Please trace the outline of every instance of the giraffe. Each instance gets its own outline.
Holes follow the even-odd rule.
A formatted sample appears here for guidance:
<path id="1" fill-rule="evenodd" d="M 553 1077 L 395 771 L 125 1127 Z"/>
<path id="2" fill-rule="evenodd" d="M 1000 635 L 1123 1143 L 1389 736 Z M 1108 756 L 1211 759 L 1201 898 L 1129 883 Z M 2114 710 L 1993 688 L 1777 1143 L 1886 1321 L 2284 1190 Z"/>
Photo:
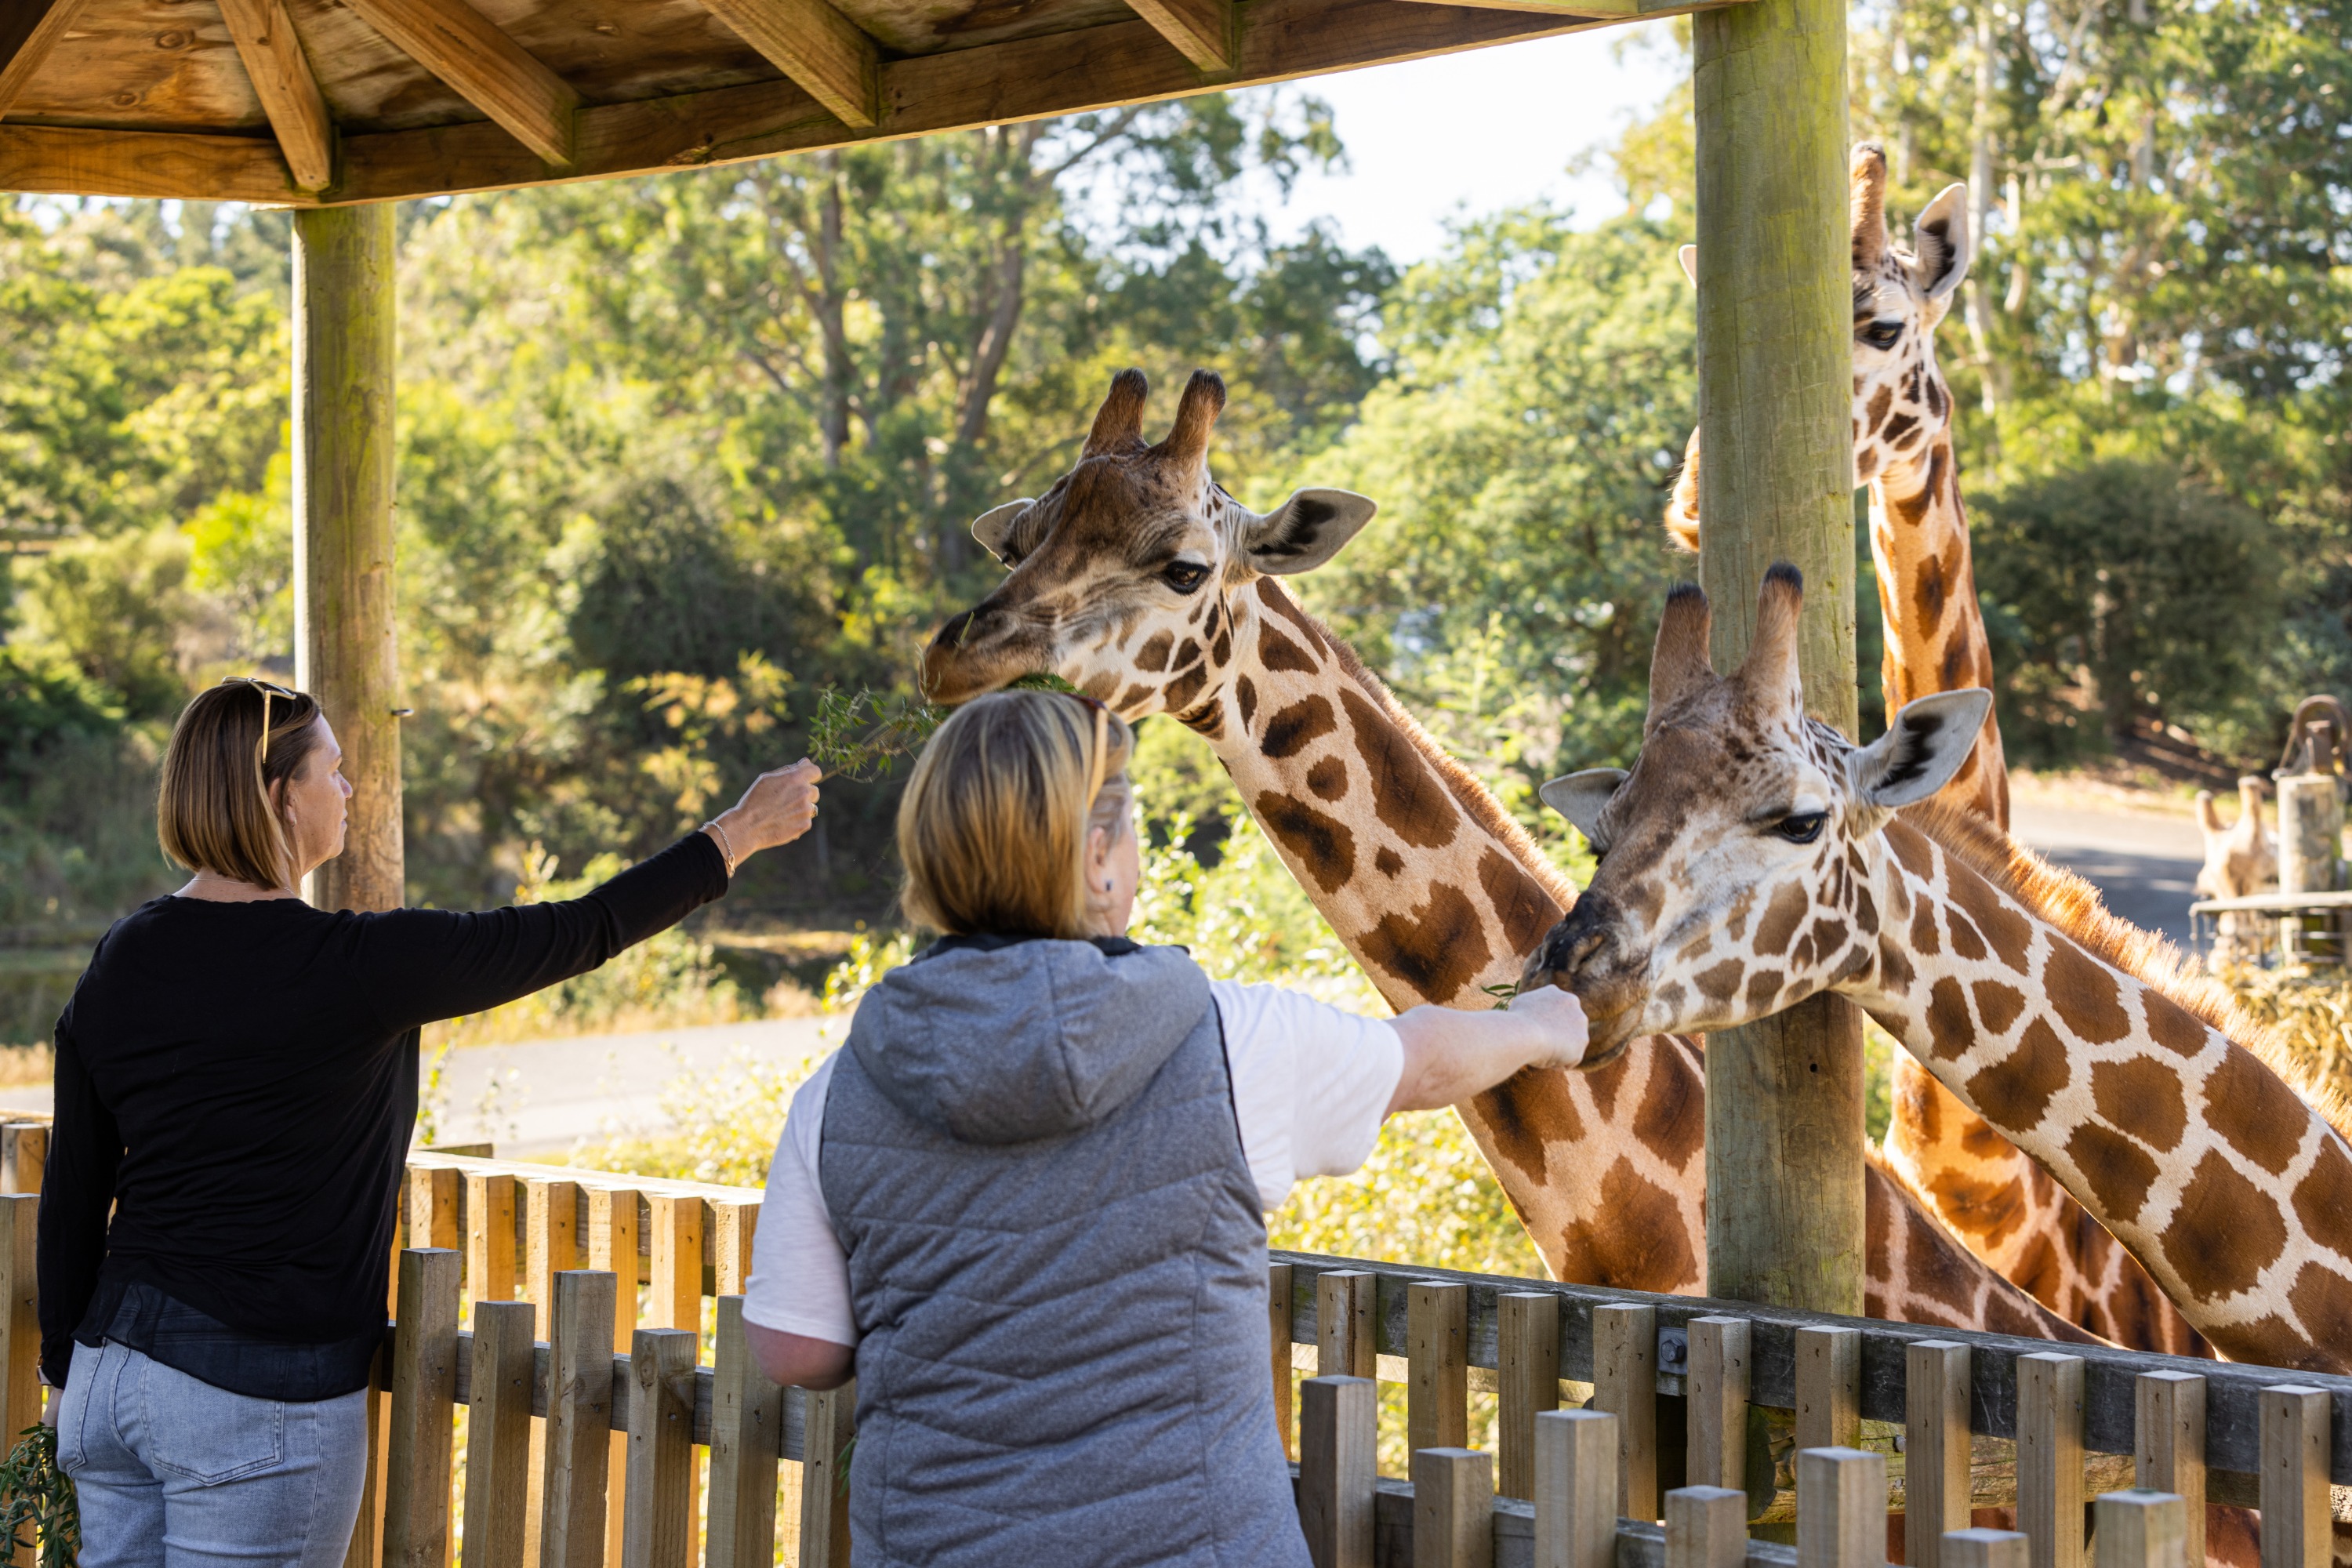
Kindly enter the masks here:
<path id="1" fill-rule="evenodd" d="M 2234 1359 L 2313 1371 L 2352 1371 L 2352 1153 L 2337 1126 L 2342 1112 L 2215 988 L 2185 979 L 2168 945 L 2109 916 L 2087 884 L 2039 860 L 1974 815 L 1925 803 L 1958 771 L 1991 699 L 1982 689 L 1935 694 L 1908 704 L 1885 736 L 1863 748 L 1803 713 L 1796 655 L 1802 579 L 1785 564 L 1766 574 L 1750 655 L 1727 679 L 1707 664 L 1707 601 L 1690 586 L 1670 595 L 1657 639 L 1643 747 L 1632 773 L 1598 769 L 1548 784 L 1544 797 L 1592 837 L 1602 857 L 1591 885 L 1530 961 L 1524 982 L 1563 984 L 1585 1000 L 1596 1055 L 1640 1034 L 1735 1026 L 1827 989 L 1849 995 L 1999 1133 L 2041 1162 L 2133 1255 L 2219 1352 Z"/>
<path id="2" fill-rule="evenodd" d="M 1116 377 L 1076 467 L 1041 498 L 1000 505 L 974 522 L 973 533 L 1011 572 L 994 594 L 943 625 L 923 655 L 922 685 L 933 700 L 955 703 L 1031 673 L 1056 674 L 1129 719 L 1167 712 L 1207 739 L 1287 866 L 1389 1003 L 1484 1006 L 1575 895 L 1524 832 L 1278 581 L 1328 562 L 1372 516 L 1373 502 L 1341 490 L 1301 489 L 1264 517 L 1240 507 L 1210 476 L 1206 454 L 1223 385 L 1209 372 L 1192 377 L 1167 439 L 1147 447 L 1140 433 L 1147 382 L 1133 370 Z M 1643 1037 L 1580 1073 L 1526 1072 L 1461 1109 L 1548 1267 L 1559 1278 L 1653 1291 L 1695 1293 L 1703 1287 L 1704 1077 L 1695 1041 Z M 2089 1337 L 1984 1268 L 1879 1164 L 1865 1186 L 1874 1215 L 1869 1286 L 1875 1309 L 1892 1318 L 2077 1340 Z"/>
<path id="3" fill-rule="evenodd" d="M 2204 860 L 2195 881 L 2195 892 L 2206 899 L 2242 897 L 2275 889 L 2278 879 L 2276 842 L 2263 823 L 2262 805 L 2267 786 L 2259 775 L 2242 775 L 2237 782 L 2242 812 L 2235 823 L 2225 826 L 2219 816 L 2212 791 L 2200 791 L 2195 801 L 2204 845 Z M 2259 915 L 2231 912 L 2221 915 L 2212 954 L 2215 962 L 2257 962 L 2267 944 L 2269 921 Z"/>
<path id="4" fill-rule="evenodd" d="M 1885 216 L 1886 157 L 1877 142 L 1856 145 L 1849 163 L 1853 363 L 1852 423 L 1855 482 L 1870 488 L 1870 535 L 1885 635 L 1881 683 L 1889 717 L 1920 696 L 1992 682 L 1990 645 L 1975 590 L 1969 534 L 1959 488 L 1951 397 L 1936 356 L 1935 335 L 1973 259 L 1965 184 L 1948 184 L 1918 214 L 1908 252 L 1892 243 Z M 2177 1310 L 2049 1174 L 1996 1134 L 1906 1055 L 1895 1060 L 1885 1154 L 1891 1166 L 1980 1258 L 2058 1313 L 2121 1345 L 2179 1354 L 2209 1353 Z M 1938 798 L 2007 830 L 2011 799 L 1997 720 L 1989 713 L 1966 762 Z M 1664 518 L 1670 539 L 1686 552 L 1699 549 L 1699 434 L 1695 428 Z M 1695 247 L 1682 247 L 1682 268 L 1696 285 Z"/>

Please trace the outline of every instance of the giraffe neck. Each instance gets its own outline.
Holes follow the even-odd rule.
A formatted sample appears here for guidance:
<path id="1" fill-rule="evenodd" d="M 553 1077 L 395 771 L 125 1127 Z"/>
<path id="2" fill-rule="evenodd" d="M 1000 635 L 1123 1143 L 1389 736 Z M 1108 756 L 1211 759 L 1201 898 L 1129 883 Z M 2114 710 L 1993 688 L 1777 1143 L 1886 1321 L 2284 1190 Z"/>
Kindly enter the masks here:
<path id="1" fill-rule="evenodd" d="M 2007 847 L 1970 841 L 1984 829 L 1931 811 L 1896 820 L 1870 842 L 1870 879 L 1884 914 L 1876 965 L 1853 987 L 1857 1001 L 1994 1130 L 2040 1163 L 2135 1257 L 2221 1354 L 2274 1365 L 2335 1371 L 2352 1367 L 2352 1150 L 2258 1055 L 2129 967 L 2128 939 L 2082 916 L 2061 924 L 2014 879 L 1982 872 Z"/>

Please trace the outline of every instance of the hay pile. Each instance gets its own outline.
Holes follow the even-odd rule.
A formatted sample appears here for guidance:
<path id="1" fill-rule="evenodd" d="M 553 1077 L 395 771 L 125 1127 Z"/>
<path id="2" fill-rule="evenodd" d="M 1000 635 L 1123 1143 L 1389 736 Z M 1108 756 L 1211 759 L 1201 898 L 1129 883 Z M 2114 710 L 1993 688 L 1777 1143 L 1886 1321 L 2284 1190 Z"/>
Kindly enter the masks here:
<path id="1" fill-rule="evenodd" d="M 2317 1084 L 2335 1089 L 2337 1095 L 2352 1100 L 2352 975 L 2332 971 L 2267 970 L 2250 966 L 2221 966 L 2213 977 L 2226 986 L 2242 1010 L 2274 1031 L 2274 1043 Z"/>

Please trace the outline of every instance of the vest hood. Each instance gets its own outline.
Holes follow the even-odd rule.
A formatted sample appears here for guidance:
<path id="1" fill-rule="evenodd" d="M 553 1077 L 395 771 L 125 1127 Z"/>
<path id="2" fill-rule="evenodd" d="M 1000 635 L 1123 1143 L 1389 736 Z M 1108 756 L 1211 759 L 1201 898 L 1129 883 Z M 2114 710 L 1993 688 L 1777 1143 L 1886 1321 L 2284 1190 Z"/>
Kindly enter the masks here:
<path id="1" fill-rule="evenodd" d="M 948 939 L 884 977 L 857 1006 L 847 1044 L 883 1096 L 908 1117 L 968 1144 L 996 1145 L 1027 1142 L 1081 1131 L 1120 1110 L 1140 1093 L 1212 1005 L 1208 979 L 1181 948 L 1139 946 L 1119 938 L 1095 941 Z"/>

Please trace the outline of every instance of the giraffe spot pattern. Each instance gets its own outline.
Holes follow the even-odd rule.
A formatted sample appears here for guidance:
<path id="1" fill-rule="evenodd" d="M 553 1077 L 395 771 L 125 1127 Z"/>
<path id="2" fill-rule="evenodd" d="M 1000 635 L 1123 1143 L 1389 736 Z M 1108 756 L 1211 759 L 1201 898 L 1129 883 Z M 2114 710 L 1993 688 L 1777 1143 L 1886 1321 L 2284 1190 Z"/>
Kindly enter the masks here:
<path id="1" fill-rule="evenodd" d="M 1622 1154 L 1601 1179 L 1596 1219 L 1576 1225 L 1563 1236 L 1561 1277 L 1619 1289 L 1662 1291 L 1697 1276 L 1697 1265 L 1675 1196 L 1644 1176 Z"/>
<path id="2" fill-rule="evenodd" d="M 2205 1048 L 2209 1036 L 2208 1026 L 2197 1016 L 2152 989 L 2145 989 L 2141 994 L 2148 1035 L 2156 1044 L 2183 1058 L 2193 1058 Z"/>
<path id="3" fill-rule="evenodd" d="M 1384 845 L 1377 850 L 1374 858 L 1374 866 L 1382 875 L 1393 878 L 1403 869 L 1403 861 L 1393 848 Z"/>
<path id="4" fill-rule="evenodd" d="M 1874 392 L 1867 408 L 1870 433 L 1875 434 L 1882 428 L 1891 408 L 1893 390 L 1891 386 L 1883 384 Z"/>
<path id="5" fill-rule="evenodd" d="M 2042 1120 L 2052 1099 L 2070 1082 L 2071 1069 L 2064 1046 L 2045 1020 L 2036 1017 L 2026 1026 L 2017 1048 L 2003 1059 L 1977 1072 L 1969 1081 L 1969 1090 L 1982 1114 L 1998 1127 L 2013 1133 L 2030 1132 Z"/>
<path id="6" fill-rule="evenodd" d="M 2307 1341 L 2317 1347 L 2338 1347 L 2352 1343 L 2352 1280 L 2315 1262 L 2304 1265 L 2288 1294 L 2288 1301 L 2303 1325 Z M 2309 1363 L 2337 1371 L 2343 1364 L 2339 1356 L 2325 1355 Z"/>
<path id="7" fill-rule="evenodd" d="M 1294 603 L 1272 578 L 1262 578 L 1257 584 L 1257 595 L 1267 609 L 1289 621 L 1318 654 L 1328 653 L 1328 646 L 1322 631 L 1313 619 Z"/>
<path id="8" fill-rule="evenodd" d="M 1811 967 L 1841 950 L 1847 942 L 1850 931 L 1845 921 L 1824 916 L 1817 920 L 1806 936 L 1811 950 L 1803 958 L 1792 958 L 1793 966 L 1801 970 Z"/>
<path id="9" fill-rule="evenodd" d="M 2101 1123 L 2091 1121 L 2075 1129 L 2064 1147 L 2096 1197 L 2102 1213 L 2115 1220 L 2128 1223 L 2137 1216 L 2159 1172 L 2156 1161 L 2135 1142 Z"/>
<path id="10" fill-rule="evenodd" d="M 1222 667 L 1228 663 L 1231 656 L 1232 641 L 1230 629 L 1218 631 L 1211 651 L 1213 660 L 1215 665 Z"/>
<path id="11" fill-rule="evenodd" d="M 1990 952 L 1973 922 L 1957 910 L 1946 910 L 1946 917 L 1949 926 L 1952 951 L 1960 958 L 1971 963 L 1982 961 Z"/>
<path id="12" fill-rule="evenodd" d="M 1784 980 L 1783 972 L 1773 970 L 1760 972 L 1749 977 L 1747 988 L 1746 1004 L 1748 1017 L 1768 1016 L 1772 1010 L 1772 1005 L 1781 991 Z"/>
<path id="13" fill-rule="evenodd" d="M 2315 1241 L 2343 1255 L 2352 1256 L 2352 1162 L 2340 1141 L 2330 1137 L 2324 1140 L 2312 1167 L 2296 1188 L 2292 1200 L 2298 1217 Z"/>
<path id="14" fill-rule="evenodd" d="M 1296 799 L 1270 790 L 1262 792 L 1256 802 L 1257 816 L 1278 843 L 1290 851 L 1326 893 L 1336 891 L 1355 875 L 1355 850 L 1353 831 L 1343 822 Z"/>
<path id="15" fill-rule="evenodd" d="M 1187 637 L 1178 647 L 1171 662 L 1171 668 L 1181 670 L 1189 667 L 1200 659 L 1202 650 L 1200 644 L 1192 637 Z"/>
<path id="16" fill-rule="evenodd" d="M 1853 912 L 1856 928 L 1864 937 L 1876 936 L 1879 927 L 1876 904 L 1867 888 L 1857 884 Z"/>
<path id="17" fill-rule="evenodd" d="M 1245 728 L 1253 723 L 1258 702 L 1257 691 L 1252 679 L 1245 674 L 1238 677 L 1235 687 L 1235 694 L 1243 723 Z"/>
<path id="18" fill-rule="evenodd" d="M 1337 731 L 1337 716 L 1329 701 L 1321 695 L 1309 695 L 1271 714 L 1260 738 L 1260 750 L 1265 756 L 1277 760 L 1294 757 L 1317 740 Z"/>
<path id="19" fill-rule="evenodd" d="M 1270 671 L 1314 674 L 1319 668 L 1303 648 L 1270 623 L 1262 626 L 1259 634 L 1259 653 L 1262 665 Z"/>
<path id="20" fill-rule="evenodd" d="M 1167 667 L 1169 656 L 1173 641 L 1172 633 L 1161 631 L 1148 639 L 1134 656 L 1134 662 L 1139 669 L 1154 672 L 1163 671 Z"/>
<path id="21" fill-rule="evenodd" d="M 2084 1044 L 2105 1044 L 2125 1038 L 2132 1030 L 2115 976 L 2083 952 L 2073 941 L 2053 932 L 2042 976 L 2043 994 L 2071 1032 Z"/>
<path id="22" fill-rule="evenodd" d="M 1582 1140 L 1585 1131 L 1568 1086 L 1555 1076 L 1526 1070 L 1474 1098 L 1474 1104 L 1496 1153 L 1531 1181 L 1540 1184 L 1548 1173 L 1547 1144 L 1554 1140 L 1571 1144 Z"/>
<path id="23" fill-rule="evenodd" d="M 1965 634 L 1956 634 L 1949 642 L 1941 664 L 1943 689 L 1957 689 L 1971 683 L 1975 663 L 1970 639 Z"/>
<path id="24" fill-rule="evenodd" d="M 1108 704 L 1118 685 L 1118 676 L 1107 672 L 1101 672 L 1089 677 L 1080 686 L 1080 693 L 1099 702 Z"/>
<path id="25" fill-rule="evenodd" d="M 1957 1060 L 1967 1053 L 1974 1042 L 1975 1033 L 1962 984 L 1958 979 L 1948 975 L 1937 979 L 1930 990 L 1926 1014 L 1932 1054 L 1939 1060 Z"/>
<path id="26" fill-rule="evenodd" d="M 1997 981 L 1980 980 L 1974 984 L 1972 991 L 1979 1017 L 1987 1033 L 1995 1036 L 2005 1035 L 2024 1008 L 2026 1000 L 2022 993 L 2014 987 Z"/>
<path id="27" fill-rule="evenodd" d="M 1177 715 L 1179 722 L 1207 738 L 1213 740 L 1221 736 L 1223 731 L 1223 714 L 1221 707 L 1213 700 Z"/>
<path id="28" fill-rule="evenodd" d="M 2239 1152 L 2272 1174 L 2284 1174 L 2299 1149 L 2311 1117 L 2302 1100 L 2251 1052 L 2233 1043 L 2204 1086 L 2205 1117 L 2210 1129 Z"/>
<path id="29" fill-rule="evenodd" d="M 1113 706 L 1121 713 L 1133 712 L 1153 694 L 1153 688 L 1142 683 L 1131 684 Z"/>
<path id="30" fill-rule="evenodd" d="M 1915 528 L 1924 520 L 1943 486 L 1945 470 L 1949 458 L 1949 446 L 1939 442 L 1931 452 L 1927 478 L 1919 489 L 1909 497 L 1891 497 L 1889 510 L 1905 525 Z M 1898 447 L 1916 443 L 1916 437 L 1911 443 L 1896 442 Z"/>
<path id="31" fill-rule="evenodd" d="M 1905 1205 L 1906 1281 L 1914 1290 L 1956 1312 L 1956 1322 L 1969 1322 L 1975 1301 L 1974 1280 L 1961 1274 L 1959 1261 L 1948 1248 L 1939 1246 L 1935 1226 L 1922 1207 Z"/>
<path id="32" fill-rule="evenodd" d="M 1165 703 L 1171 710 L 1181 709 L 1190 704 L 1206 684 L 1211 673 L 1207 666 L 1197 666 L 1175 677 L 1165 689 Z"/>
<path id="33" fill-rule="evenodd" d="M 1413 910 L 1386 913 L 1360 940 L 1366 960 L 1440 1004 L 1454 997 L 1490 963 L 1492 957 L 1479 912 L 1462 890 L 1444 883 L 1433 884 L 1423 903 Z"/>
<path id="34" fill-rule="evenodd" d="M 1810 906 L 1810 897 L 1801 880 L 1790 880 L 1775 890 L 1756 929 L 1752 946 L 1758 955 L 1777 956 L 1786 952 Z"/>
<path id="35" fill-rule="evenodd" d="M 1483 851 L 1476 869 L 1480 884 L 1497 917 L 1507 951 L 1514 955 L 1531 953 L 1563 911 L 1526 868 L 1492 847 Z"/>
<path id="36" fill-rule="evenodd" d="M 1696 1069 L 1675 1053 L 1661 1050 L 1653 1053 L 1652 1068 L 1633 1124 L 1634 1133 L 1645 1147 L 1676 1171 L 1685 1171 L 1703 1150 L 1705 1129 L 1704 1079 Z"/>
<path id="37" fill-rule="evenodd" d="M 1335 802 L 1344 797 L 1349 788 L 1349 780 L 1344 763 L 1335 757 L 1326 757 L 1312 765 L 1306 775 L 1306 782 L 1309 790 L 1318 797 L 1328 802 Z"/>
<path id="38" fill-rule="evenodd" d="M 1460 813 L 1453 799 L 1408 736 L 1368 700 L 1351 690 L 1342 690 L 1341 701 L 1371 783 L 1376 816 L 1409 847 L 1427 848 L 1443 847 L 1454 839 Z"/>
<path id="39" fill-rule="evenodd" d="M 1887 938 L 1882 937 L 1879 943 L 1878 984 L 1889 994 L 1900 997 L 1907 994 L 1916 975 L 1912 963 L 1901 948 Z"/>
<path id="40" fill-rule="evenodd" d="M 2170 1152 L 2178 1143 L 2187 1127 L 2187 1112 L 2182 1086 L 2175 1070 L 2140 1057 L 2121 1061 L 2103 1061 L 2093 1064 L 2091 1073 L 2093 1099 L 2100 1115 L 2116 1127 L 2137 1137 L 2160 1152 Z"/>
<path id="41" fill-rule="evenodd" d="M 2234 1168 L 2219 1151 L 2210 1151 L 2200 1159 L 2172 1217 L 2159 1237 L 2160 1250 L 2188 1289 L 2201 1301 L 2213 1301 L 2250 1289 L 2284 1250 L 2288 1231 L 2275 1203 Z"/>
<path id="42" fill-rule="evenodd" d="M 1730 959 L 1696 973 L 1690 977 L 1701 996 L 1718 1006 L 1727 1002 L 1738 989 L 1746 966 L 1738 959 Z"/>
<path id="43" fill-rule="evenodd" d="M 1932 885 L 1935 868 L 1935 851 L 1932 844 L 1924 834 L 1898 823 L 1885 835 L 1887 844 L 1903 868 L 1924 883 Z"/>
<path id="44" fill-rule="evenodd" d="M 1934 915 L 1934 906 L 1923 900 L 1916 904 L 1911 922 L 1910 945 L 1915 952 L 1923 956 L 1933 957 L 1941 952 L 1941 940 Z"/>
<path id="45" fill-rule="evenodd" d="M 1954 899 L 1968 913 L 2005 964 L 2021 973 L 2026 973 L 2026 961 L 2032 935 L 2032 925 L 2022 914 L 2004 904 L 1988 883 L 1973 874 L 1956 873 L 1952 891 Z"/>

